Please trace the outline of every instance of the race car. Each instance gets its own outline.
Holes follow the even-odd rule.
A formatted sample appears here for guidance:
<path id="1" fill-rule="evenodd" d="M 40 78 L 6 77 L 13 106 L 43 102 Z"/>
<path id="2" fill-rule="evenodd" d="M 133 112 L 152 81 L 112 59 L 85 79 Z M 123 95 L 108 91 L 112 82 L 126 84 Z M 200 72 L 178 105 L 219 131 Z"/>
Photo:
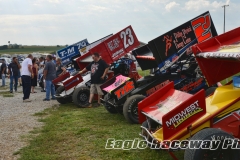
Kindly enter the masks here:
<path id="1" fill-rule="evenodd" d="M 106 94 L 102 101 L 107 111 L 111 113 L 123 113 L 124 116 L 129 123 L 139 123 L 138 116 L 138 103 L 172 81 L 175 83 L 174 88 L 185 92 L 193 94 L 202 89 L 207 89 L 208 87 L 206 82 L 190 49 L 192 45 L 217 35 L 216 30 L 210 16 L 210 12 L 206 12 L 158 37 L 150 41 L 146 45 L 132 51 L 132 52 L 142 70 L 152 69 L 153 71 L 151 75 L 145 76 L 136 81 L 132 79 L 119 75 L 114 77 L 101 86 L 102 89 Z M 206 32 L 212 35 L 202 38 L 198 37 L 200 31 L 198 27 L 200 22 L 202 22 L 202 18 L 204 18 L 206 23 Z M 207 92 L 211 93 L 210 90 Z"/>
<path id="2" fill-rule="evenodd" d="M 136 71 L 136 67 L 134 63 L 127 64 L 127 59 L 121 58 L 122 57 L 135 48 L 137 48 L 140 44 L 131 26 L 128 26 L 114 35 L 108 36 L 102 40 L 97 45 L 91 46 L 91 48 L 84 49 L 86 53 L 74 59 L 74 67 L 76 70 L 80 70 L 86 67 L 92 60 L 91 56 L 94 52 L 98 52 L 104 61 L 111 66 L 111 67 L 107 75 L 107 79 L 112 78 L 114 74 L 121 74 L 129 76 L 135 79 L 141 78 Z M 76 72 L 70 76 L 70 73 L 61 76 L 55 79 L 53 83 L 60 86 L 56 92 L 56 97 L 59 103 L 68 103 L 73 101 L 77 106 L 82 107 L 88 102 L 89 97 L 90 93 L 89 89 L 91 84 L 91 76 L 90 72 L 85 73 L 87 74 L 82 75 L 76 74 L 79 72 Z"/>
<path id="3" fill-rule="evenodd" d="M 240 154 L 240 81 L 240 77 L 235 75 L 240 72 L 240 27 L 228 32 L 192 46 L 193 51 L 200 68 L 208 83 L 208 85 L 212 85 L 225 79 L 234 76 L 232 81 L 220 87 L 210 88 L 214 92 L 205 99 L 205 91 L 201 90 L 193 95 L 174 89 L 174 84 L 171 82 L 137 104 L 138 106 L 139 122 L 142 124 L 141 129 L 142 131 L 140 135 L 145 139 L 147 143 L 151 148 L 168 150 L 173 159 L 178 159 L 171 151 L 185 150 L 184 157 L 185 160 L 221 159 L 228 160 L 239 160 Z"/>

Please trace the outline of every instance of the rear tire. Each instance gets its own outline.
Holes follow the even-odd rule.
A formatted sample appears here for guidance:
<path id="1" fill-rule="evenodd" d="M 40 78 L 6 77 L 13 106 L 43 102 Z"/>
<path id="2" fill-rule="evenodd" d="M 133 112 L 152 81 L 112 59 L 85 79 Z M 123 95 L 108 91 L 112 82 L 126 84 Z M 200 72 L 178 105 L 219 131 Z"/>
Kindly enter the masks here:
<path id="1" fill-rule="evenodd" d="M 72 97 L 71 96 L 68 96 L 64 97 L 56 97 L 56 100 L 61 104 L 73 103 L 72 102 Z M 56 95 L 60 95 L 65 89 L 64 86 L 59 86 L 56 91 Z"/>
<path id="2" fill-rule="evenodd" d="M 133 123 L 137 124 L 139 123 L 138 116 L 138 103 L 144 99 L 146 97 L 142 95 L 134 95 L 130 97 L 126 100 L 126 101 L 123 106 L 123 112 L 124 116 L 127 120 L 129 123 Z"/>
<path id="3" fill-rule="evenodd" d="M 73 99 L 74 104 L 78 106 L 78 107 L 82 107 L 87 104 L 89 100 L 90 92 L 89 88 L 83 87 L 85 88 L 81 87 L 80 88 L 76 88 L 73 93 L 72 99 Z"/>
<path id="4" fill-rule="evenodd" d="M 104 104 L 103 104 L 105 108 L 109 113 L 114 114 L 118 113 L 118 112 L 115 107 L 105 102 Z M 106 94 L 104 97 L 104 101 L 108 101 L 110 96 L 110 94 Z"/>
<path id="5" fill-rule="evenodd" d="M 222 149 L 222 147 L 224 139 L 229 139 L 227 138 L 234 139 L 234 137 L 226 132 L 223 131 L 219 129 L 213 128 L 206 128 L 208 129 L 204 129 L 196 133 L 191 139 L 192 140 L 206 140 L 213 141 L 212 137 L 216 137 L 215 138 L 217 141 L 219 139 L 221 142 L 216 150 L 202 149 L 193 149 L 194 146 L 191 146 L 192 149 L 186 149 L 184 155 L 184 160 L 199 160 L 208 159 L 227 160 L 238 160 L 240 151 L 239 149 L 231 149 L 231 147 L 230 147 L 226 149 Z M 196 144 L 195 147 L 198 147 L 202 144 Z"/>

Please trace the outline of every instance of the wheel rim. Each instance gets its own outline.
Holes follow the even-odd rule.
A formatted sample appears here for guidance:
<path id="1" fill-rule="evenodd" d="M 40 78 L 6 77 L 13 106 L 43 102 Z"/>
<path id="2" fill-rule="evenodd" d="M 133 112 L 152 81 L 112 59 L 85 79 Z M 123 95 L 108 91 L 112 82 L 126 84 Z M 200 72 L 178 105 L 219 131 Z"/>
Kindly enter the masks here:
<path id="1" fill-rule="evenodd" d="M 80 103 L 81 102 L 86 102 L 88 99 L 88 95 L 87 97 L 86 93 L 81 93 L 79 96 Z"/>
<path id="2" fill-rule="evenodd" d="M 137 104 L 134 104 L 134 105 L 131 110 L 131 113 L 134 119 L 138 119 L 138 109 Z"/>

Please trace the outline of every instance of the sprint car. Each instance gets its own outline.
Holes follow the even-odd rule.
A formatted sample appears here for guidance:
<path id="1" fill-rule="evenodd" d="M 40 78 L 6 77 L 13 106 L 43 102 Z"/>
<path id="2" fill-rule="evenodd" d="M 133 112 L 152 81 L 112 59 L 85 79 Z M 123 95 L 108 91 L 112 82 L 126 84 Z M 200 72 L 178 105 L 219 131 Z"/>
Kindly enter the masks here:
<path id="1" fill-rule="evenodd" d="M 114 77 L 101 86 L 102 89 L 106 94 L 102 101 L 107 111 L 111 113 L 122 113 L 128 122 L 133 123 L 139 123 L 138 116 L 138 103 L 172 81 L 175 83 L 174 88 L 185 92 L 193 94 L 202 89 L 207 89 L 208 87 L 204 77 L 201 72 L 190 48 L 192 45 L 217 35 L 216 30 L 214 26 L 209 12 L 205 12 L 197 17 L 148 42 L 148 44 L 132 51 L 132 52 L 142 70 L 152 69 L 153 71 L 151 75 L 142 77 L 142 78 L 136 81 L 132 79 L 118 75 Z M 207 33 L 212 33 L 204 37 L 199 37 L 201 31 L 202 31 L 198 24 L 202 22 L 206 24 Z M 210 94 L 212 90 L 208 90 L 206 94 Z"/>
<path id="2" fill-rule="evenodd" d="M 201 160 L 205 159 L 210 160 L 216 159 L 231 160 L 239 160 L 240 154 L 240 77 L 235 75 L 240 72 L 240 27 L 228 32 L 192 46 L 193 51 L 200 68 L 209 85 L 211 85 L 230 77 L 234 76 L 232 81 L 220 87 L 213 88 L 214 92 L 205 99 L 205 91 L 201 90 L 193 95 L 174 89 L 174 84 L 171 82 L 140 102 L 138 104 L 139 123 L 142 123 L 140 136 L 144 138 L 149 146 L 155 148 L 167 149 L 174 160 L 178 158 L 173 153 L 173 151 L 184 150 L 184 160 Z M 217 144 L 215 148 L 213 144 Z"/>
<path id="3" fill-rule="evenodd" d="M 102 58 L 106 63 L 112 65 L 107 75 L 107 79 L 113 78 L 113 75 L 120 74 L 131 77 L 137 80 L 141 77 L 139 75 L 136 71 L 136 67 L 132 60 L 130 64 L 128 58 L 120 58 L 122 57 L 135 48 L 137 48 L 140 44 L 131 26 L 128 26 L 114 35 L 110 35 L 102 39 L 90 47 L 86 48 L 82 48 L 80 51 L 84 53 L 74 59 L 73 67 L 78 70 L 85 68 L 92 60 L 91 56 L 94 52 L 98 52 Z M 76 73 L 71 75 L 70 73 L 65 74 L 59 77 L 52 81 L 56 85 L 60 85 L 56 92 L 56 97 L 58 102 L 62 104 L 72 102 L 79 107 L 83 106 L 88 102 L 90 93 L 91 78 L 90 71 L 82 75 L 76 74 L 79 72 L 74 72 Z M 68 49 L 66 52 L 70 50 Z"/>

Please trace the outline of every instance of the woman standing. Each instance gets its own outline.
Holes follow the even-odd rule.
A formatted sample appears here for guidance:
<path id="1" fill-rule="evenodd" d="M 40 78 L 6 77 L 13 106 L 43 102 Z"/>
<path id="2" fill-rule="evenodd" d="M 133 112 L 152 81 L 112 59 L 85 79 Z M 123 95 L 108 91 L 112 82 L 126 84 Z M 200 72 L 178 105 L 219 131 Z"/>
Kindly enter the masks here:
<path id="1" fill-rule="evenodd" d="M 38 93 L 34 91 L 34 90 L 37 85 L 37 81 L 38 69 L 38 65 L 36 63 L 36 58 L 33 58 L 32 63 L 32 70 L 34 75 L 31 81 L 31 84 L 32 88 L 31 86 L 32 90 L 31 93 Z"/>

